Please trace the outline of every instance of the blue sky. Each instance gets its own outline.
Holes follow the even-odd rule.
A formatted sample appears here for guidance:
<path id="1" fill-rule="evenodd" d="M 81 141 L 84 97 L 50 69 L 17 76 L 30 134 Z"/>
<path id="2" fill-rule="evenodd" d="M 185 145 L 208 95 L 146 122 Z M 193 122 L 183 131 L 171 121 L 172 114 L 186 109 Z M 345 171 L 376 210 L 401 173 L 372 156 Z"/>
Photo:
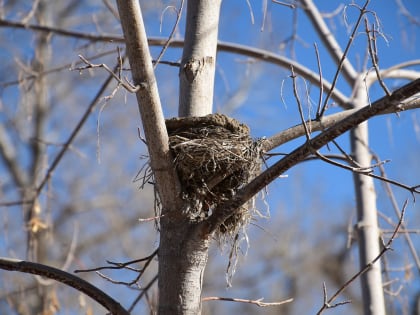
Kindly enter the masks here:
<path id="1" fill-rule="evenodd" d="M 354 214 L 355 205 L 351 173 L 315 160 L 301 164 L 287 172 L 288 177 L 279 179 L 268 187 L 267 201 L 270 205 L 271 219 L 261 219 L 249 228 L 250 248 L 247 258 L 241 259 L 235 284 L 251 270 L 258 275 L 264 271 L 263 248 L 279 246 L 285 239 L 290 241 L 291 247 L 306 243 L 312 237 L 315 241 L 313 251 L 331 239 L 331 246 L 339 247 L 345 240 L 345 233 L 336 233 L 338 227 L 346 226 Z M 138 140 L 137 129 L 140 125 L 134 96 L 121 92 L 100 113 L 96 109 L 74 145 L 76 150 L 67 153 L 54 178 L 54 204 L 59 209 L 75 196 L 68 191 L 81 191 L 75 195 L 87 204 L 94 194 L 98 196 L 115 194 L 123 201 L 115 207 L 123 217 L 142 207 L 142 216 L 152 215 L 150 200 L 145 197 L 150 191 L 138 193 L 138 184 L 131 182 L 142 163 L 138 157 L 144 152 L 144 145 Z M 270 64 L 225 52 L 219 52 L 216 73 L 214 111 L 226 113 L 249 125 L 254 137 L 267 137 L 301 122 L 291 88 L 289 71 Z M 251 1 L 254 24 L 246 1 L 225 0 L 222 5 L 219 40 L 247 45 L 290 56 L 290 44 L 281 50 L 282 43 L 291 35 L 293 10 L 268 2 L 263 32 L 263 1 Z M 420 170 L 418 159 L 420 153 L 419 110 L 395 115 L 377 117 L 370 121 L 370 142 L 373 150 L 383 159 L 392 159 L 385 167 L 389 177 L 410 185 L 419 184 Z M 57 83 L 51 90 L 51 99 L 55 106 L 47 134 L 47 140 L 63 142 L 98 88 L 104 74 L 101 70 L 90 72 L 65 71 L 54 77 Z M 388 41 L 379 38 L 380 67 L 384 68 L 409 60 L 418 59 L 420 30 L 399 13 L 395 2 L 373 0 L 369 8 L 376 13 Z M 299 38 L 294 44 L 297 61 L 316 72 L 316 59 L 313 44 L 318 44 L 323 72 L 326 79 L 331 81 L 336 68 L 304 14 L 300 9 L 297 17 Z M 34 35 L 23 30 L 0 29 L 2 38 L 15 45 L 10 50 L 4 41 L 0 48 L 0 55 L 4 61 L 18 57 L 28 64 L 33 56 Z M 170 117 L 176 115 L 178 98 L 178 68 L 161 65 L 156 70 L 165 116 Z M 109 49 L 110 44 L 99 43 L 85 47 L 83 41 L 55 36 L 53 42 L 58 48 L 69 44 L 73 49 L 63 52 L 54 50 L 55 66 L 65 62 L 77 62 L 79 53 L 89 55 Z M 148 36 L 168 36 L 176 17 L 170 9 L 164 16 L 161 33 L 159 19 L 162 11 L 158 9 L 147 13 L 145 19 Z M 341 13 L 327 22 L 343 48 L 347 44 L 349 33 L 358 13 L 355 8 L 347 7 L 347 29 Z M 100 246 L 79 259 L 86 267 L 98 257 L 119 261 L 132 258 L 120 240 L 111 240 L 114 251 L 111 258 Z M 91 1 L 72 15 L 83 14 L 86 18 L 84 23 L 66 25 L 70 29 L 94 33 L 99 32 L 94 18 L 90 16 L 103 8 L 101 1 Z M 271 295 L 270 288 L 282 292 L 275 282 L 282 274 L 282 259 L 276 258 L 272 264 L 278 264 L 270 277 L 260 281 L 268 286 L 257 286 L 257 293 L 271 300 L 279 297 Z M 418 228 L 420 220 L 418 203 L 413 204 L 409 193 L 401 189 L 394 189 L 400 206 L 408 197 L 407 221 L 411 228 Z M 85 235 L 88 238 L 113 221 L 102 213 L 103 205 L 94 205 L 95 221 L 80 220 L 87 228 Z M 348 56 L 356 69 L 365 55 L 366 38 L 361 27 Z M 15 110 L 20 101 L 17 86 L 1 89 L 1 105 Z M 395 220 L 390 203 L 380 182 L 376 182 L 379 210 Z M 224 293 L 225 280 L 222 272 L 213 275 L 225 295 L 244 297 L 250 292 L 239 285 Z M 54 99 L 54 90 L 60 88 L 60 79 L 80 83 L 63 99 Z M 209 270 L 221 270 L 227 265 L 227 254 L 221 256 L 215 249 L 210 258 Z M 277 148 L 275 152 L 286 153 L 305 141 L 303 137 Z M 154 234 L 152 227 L 135 226 L 131 233 L 136 237 Z M 110 18 L 101 30 L 120 35 L 119 24 Z M 316 1 L 323 12 L 330 12 L 339 6 L 337 1 Z M 128 304 L 132 297 L 110 285 L 105 285 L 107 289 Z M 182 50 L 169 48 L 164 60 L 177 61 L 181 58 Z M 420 12 L 420 2 L 413 0 L 403 2 L 412 14 Z M 27 164 L 29 150 L 20 145 L 18 149 L 22 164 Z M 347 97 L 352 91 L 341 77 L 337 86 Z M 377 85 L 370 90 L 371 101 L 383 96 L 383 92 Z M 68 169 L 80 170 L 90 181 L 84 184 L 77 182 L 79 172 L 64 172 Z M 395 252 L 405 257 L 408 252 L 403 242 L 398 242 Z M 150 252 L 156 244 L 156 235 L 155 242 L 140 245 L 142 254 Z M 108 183 L 109 176 L 121 179 L 126 185 L 122 187 Z M 97 155 L 97 130 L 99 116 L 101 163 Z M 337 140 L 344 149 L 349 150 L 348 134 Z M 319 294 L 321 282 L 313 279 L 311 290 Z M 114 65 L 115 55 L 98 61 Z M 401 85 L 404 81 L 387 81 L 391 89 Z M 316 108 L 317 90 L 312 86 L 311 96 Z M 58 148 L 50 147 L 48 161 L 55 156 Z M 6 18 L 19 19 L 19 12 L 10 12 Z M 87 218 L 86 209 L 81 209 L 76 218 Z M 7 251 L 7 240 L 0 240 L 2 251 Z M 296 255 L 299 260 L 298 248 L 290 248 L 291 256 Z M 10 190 L 6 192 L 9 199 L 16 198 L 16 193 Z M 159 48 L 152 47 L 152 56 L 158 56 Z M 12 70 L 6 65 L 0 67 L 5 74 Z M 5 80 L 16 79 L 17 74 L 12 72 Z M 6 115 L 0 111 L 0 122 L 7 120 Z M 71 223 L 62 230 L 69 229 L 67 236 L 71 237 Z M 179 34 L 183 35 L 184 23 L 182 19 Z M 303 93 L 305 86 L 301 79 L 299 87 Z M 70 188 L 66 185 L 69 181 L 78 183 Z M 293 239 L 297 230 L 300 234 L 300 240 Z M 14 217 L 15 213 L 11 210 L 5 216 Z M 357 262 L 357 253 L 352 251 L 353 259 Z M 0 173 L 3 177 L 4 167 L 0 165 Z M 333 107 L 327 114 L 339 110 Z M 373 15 L 369 15 L 370 22 L 374 22 Z M 238 310 L 240 306 L 226 306 Z M 27 139 L 17 139 L 19 144 Z M 412 236 L 418 245 L 418 237 Z M 300 314 L 297 305 L 295 314 Z M 383 227 L 390 228 L 382 221 Z M 318 300 L 316 293 L 312 298 Z M 405 287 L 411 290 L 414 286 Z"/>

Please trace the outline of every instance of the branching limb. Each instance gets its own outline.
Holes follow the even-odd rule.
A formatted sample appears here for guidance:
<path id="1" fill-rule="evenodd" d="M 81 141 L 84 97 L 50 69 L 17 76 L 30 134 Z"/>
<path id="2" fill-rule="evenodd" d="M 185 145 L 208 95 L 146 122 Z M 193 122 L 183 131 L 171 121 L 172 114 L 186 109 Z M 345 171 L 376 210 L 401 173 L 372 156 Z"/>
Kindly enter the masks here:
<path id="1" fill-rule="evenodd" d="M 0 268 L 6 270 L 23 272 L 53 279 L 69 286 L 87 295 L 110 311 L 113 315 L 129 315 L 129 312 L 122 307 L 119 303 L 105 293 L 88 282 L 78 277 L 64 271 L 45 265 L 11 258 L 1 257 L 0 260 Z"/>
<path id="2" fill-rule="evenodd" d="M 278 54 L 266 50 L 254 48 L 240 44 L 218 41 L 217 50 L 224 51 L 249 57 L 258 59 L 270 63 L 275 64 L 288 70 L 292 64 L 296 73 L 317 86 L 319 85 L 319 75 L 316 73 L 294 61 Z M 0 27 L 22 28 L 36 31 L 47 32 L 62 36 L 72 37 L 86 40 L 119 43 L 123 43 L 124 39 L 119 36 L 103 35 L 94 35 L 52 27 L 34 25 L 30 24 L 28 25 L 16 22 L 5 20 L 0 20 Z M 323 88 L 338 105 L 345 109 L 350 109 L 351 106 L 347 97 L 337 90 L 333 88 L 332 84 L 323 79 Z M 165 46 L 168 38 L 150 37 L 146 40 L 150 46 Z M 181 39 L 172 39 L 169 43 L 169 47 L 175 47 L 179 48 L 184 46 L 184 41 Z"/>
<path id="3" fill-rule="evenodd" d="M 371 58 L 374 69 L 377 76 L 377 79 L 379 83 L 384 91 L 388 96 L 391 94 L 389 90 L 386 86 L 383 80 L 379 69 L 378 62 L 377 46 L 376 39 L 376 32 L 374 24 L 371 31 L 369 28 L 368 24 L 368 20 L 369 19 L 365 18 L 365 28 L 367 36 L 368 42 L 368 46 L 369 54 Z"/>
<path id="4" fill-rule="evenodd" d="M 323 295 L 324 303 L 323 305 L 328 309 L 335 308 L 339 306 L 351 303 L 351 301 L 347 301 L 339 302 L 334 304 L 330 304 L 328 297 L 327 288 L 325 282 L 323 282 Z"/>
<path id="5" fill-rule="evenodd" d="M 263 143 L 262 148 L 264 152 L 268 152 L 281 145 L 299 137 L 305 135 L 305 129 L 303 125 L 299 124 L 278 133 L 266 139 Z M 311 126 L 311 132 L 318 131 L 327 129 L 344 119 L 352 115 L 358 111 L 358 109 L 350 109 L 326 116 L 324 116 L 319 120 L 307 120 L 306 124 Z M 381 115 L 395 113 L 412 109 L 420 108 L 420 97 L 414 96 L 394 106 L 385 109 L 377 115 Z"/>
<path id="6" fill-rule="evenodd" d="M 320 134 L 296 149 L 285 157 L 273 165 L 263 172 L 247 185 L 238 191 L 236 195 L 228 201 L 218 206 L 208 220 L 203 222 L 206 226 L 206 232 L 211 233 L 216 229 L 228 218 L 235 213 L 236 208 L 237 209 L 280 175 L 303 160 L 314 151 L 318 150 L 332 140 L 353 128 L 362 122 L 386 110 L 398 107 L 401 102 L 420 91 L 420 78 L 412 82 L 393 92 L 390 97 L 386 96 L 371 104 L 362 108 L 346 118 L 341 120 Z"/>
<path id="7" fill-rule="evenodd" d="M 107 65 L 103 63 L 101 64 L 94 64 L 89 61 L 84 57 L 82 55 L 78 55 L 79 57 L 87 66 L 83 67 L 78 67 L 71 70 L 76 70 L 80 71 L 92 68 L 103 68 L 116 80 L 127 90 L 132 93 L 136 93 L 139 89 L 140 88 L 139 86 L 135 86 L 128 81 L 127 78 L 124 82 L 121 78 L 121 75 L 118 75 L 113 72 Z M 121 71 L 121 65 L 119 65 L 119 71 Z"/>
<path id="8" fill-rule="evenodd" d="M 76 273 L 80 273 L 98 271 L 102 270 L 119 269 L 123 269 L 133 264 L 145 261 L 147 262 L 147 265 L 157 254 L 158 249 L 157 251 L 156 249 L 152 254 L 143 258 L 121 263 L 109 261 L 106 262 L 113 266 L 106 266 L 98 267 L 90 269 L 77 270 L 73 271 Z M 143 270 L 146 268 L 142 268 Z"/>

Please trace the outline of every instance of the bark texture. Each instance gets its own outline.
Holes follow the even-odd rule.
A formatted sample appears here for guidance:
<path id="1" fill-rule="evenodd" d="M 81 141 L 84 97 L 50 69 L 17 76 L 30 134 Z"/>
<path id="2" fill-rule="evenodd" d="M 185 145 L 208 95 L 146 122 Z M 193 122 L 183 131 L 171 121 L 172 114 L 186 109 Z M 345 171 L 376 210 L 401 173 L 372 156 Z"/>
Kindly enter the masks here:
<path id="1" fill-rule="evenodd" d="M 131 68 L 134 84 L 139 88 L 136 93 L 139 109 L 150 156 L 150 162 L 154 173 L 159 194 L 164 209 L 168 211 L 180 208 L 180 187 L 178 179 L 172 163 L 172 157 L 169 148 L 168 134 L 167 133 L 151 58 L 147 42 L 147 38 L 139 2 L 134 0 L 126 1 L 119 0 L 117 3 L 123 31 L 126 42 L 126 48 Z"/>
<path id="2" fill-rule="evenodd" d="M 199 0 L 197 1 L 188 1 L 187 12 L 186 30 L 183 54 L 181 62 L 180 75 L 179 116 L 183 117 L 194 116 L 204 116 L 212 112 L 215 69 L 216 61 L 217 42 L 219 19 L 221 0 Z"/>
<path id="3" fill-rule="evenodd" d="M 201 226 L 181 214 L 182 209 L 178 208 L 177 213 L 171 216 L 166 216 L 161 219 L 160 243 L 159 248 L 159 315 L 174 314 L 201 314 L 201 295 L 204 270 L 207 262 L 210 235 L 201 232 Z M 180 71 L 179 117 L 203 116 L 211 114 L 213 103 L 213 93 L 216 58 L 218 29 L 221 0 L 200 0 L 196 1 L 188 1 L 187 12 L 185 41 Z"/>
<path id="4" fill-rule="evenodd" d="M 207 262 L 208 254 L 209 238 L 203 238 L 193 224 L 186 221 L 176 222 L 167 218 L 162 218 L 161 223 L 161 231 L 159 253 L 159 315 L 190 315 L 201 314 L 201 297 L 203 277 L 204 270 Z"/>

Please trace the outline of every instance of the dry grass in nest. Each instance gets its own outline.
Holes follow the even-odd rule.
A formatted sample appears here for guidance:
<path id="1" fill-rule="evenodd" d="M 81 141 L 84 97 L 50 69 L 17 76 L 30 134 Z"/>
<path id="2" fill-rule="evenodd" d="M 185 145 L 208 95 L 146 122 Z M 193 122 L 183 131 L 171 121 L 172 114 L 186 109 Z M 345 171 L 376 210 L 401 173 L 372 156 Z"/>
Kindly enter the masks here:
<path id="1" fill-rule="evenodd" d="M 166 121 L 169 137 L 170 146 L 175 158 L 175 164 L 183 189 L 183 197 L 186 202 L 184 212 L 190 220 L 198 222 L 211 215 L 212 210 L 219 204 L 231 198 L 237 190 L 249 182 L 260 171 L 260 142 L 254 142 L 250 136 L 248 127 L 229 117 L 219 114 L 202 117 L 178 118 L 170 119 Z M 219 238 L 225 236 L 236 237 L 240 229 L 250 221 L 252 215 L 248 209 L 249 205 L 244 205 L 219 228 Z"/>

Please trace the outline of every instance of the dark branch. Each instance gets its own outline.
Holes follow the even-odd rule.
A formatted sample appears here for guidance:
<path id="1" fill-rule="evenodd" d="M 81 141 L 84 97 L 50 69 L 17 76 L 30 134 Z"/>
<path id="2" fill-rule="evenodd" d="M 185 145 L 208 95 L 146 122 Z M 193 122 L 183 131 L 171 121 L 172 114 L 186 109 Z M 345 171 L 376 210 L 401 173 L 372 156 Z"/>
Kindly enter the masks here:
<path id="1" fill-rule="evenodd" d="M 239 190 L 233 198 L 221 204 L 215 209 L 213 215 L 207 220 L 202 223 L 206 225 L 204 233 L 211 233 L 217 229 L 224 221 L 234 214 L 236 210 L 245 203 L 262 189 L 286 171 L 300 162 L 312 153 L 320 149 L 332 140 L 372 117 L 386 110 L 398 107 L 402 101 L 420 92 L 420 78 L 393 92 L 390 96 L 386 96 L 382 98 L 370 105 L 365 106 L 348 117 L 339 121 L 329 128 L 314 138 L 299 147 L 279 161 L 263 172 L 243 188 Z"/>
<path id="2" fill-rule="evenodd" d="M 296 73 L 308 80 L 315 85 L 319 86 L 319 75 L 305 67 L 294 61 L 278 54 L 265 50 L 237 44 L 233 43 L 218 41 L 217 51 L 225 51 L 230 53 L 243 55 L 277 65 L 288 70 L 292 64 Z M 93 41 L 97 41 L 115 43 L 124 43 L 124 38 L 120 36 L 108 35 L 96 35 L 56 28 L 54 27 L 27 24 L 5 20 L 0 20 L 0 27 L 7 27 L 27 29 L 35 31 L 48 32 L 58 35 Z M 327 92 L 331 94 L 331 98 L 343 108 L 348 109 L 353 108 L 349 102 L 348 98 L 337 90 L 332 88 L 332 84 L 323 79 L 323 89 Z M 150 37 L 147 42 L 151 46 L 164 46 L 168 44 L 166 38 Z M 183 47 L 184 43 L 183 39 L 171 39 L 169 43 L 169 47 L 174 47 L 179 48 Z"/>
<path id="3" fill-rule="evenodd" d="M 41 276 L 56 280 L 73 288 L 87 295 L 110 311 L 113 315 L 129 315 L 129 312 L 122 307 L 119 303 L 105 293 L 88 282 L 78 277 L 66 272 L 47 265 L 14 259 L 2 257 L 0 259 L 0 268 L 6 270 L 23 272 Z"/>

